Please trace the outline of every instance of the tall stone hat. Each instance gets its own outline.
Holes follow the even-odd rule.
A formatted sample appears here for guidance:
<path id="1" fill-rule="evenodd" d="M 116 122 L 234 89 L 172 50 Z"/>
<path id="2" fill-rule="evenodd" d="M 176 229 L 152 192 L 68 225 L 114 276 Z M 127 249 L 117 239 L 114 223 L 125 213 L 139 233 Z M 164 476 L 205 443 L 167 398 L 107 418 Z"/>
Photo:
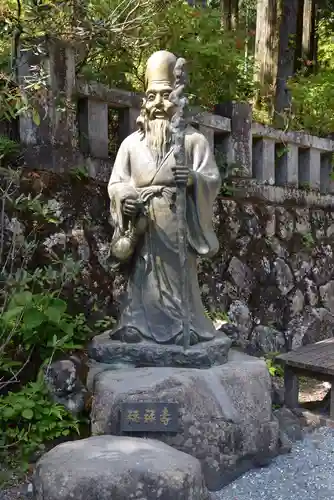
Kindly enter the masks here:
<path id="1" fill-rule="evenodd" d="M 167 85 L 173 88 L 175 79 L 174 74 L 174 70 L 177 60 L 176 56 L 170 52 L 163 50 L 153 53 L 150 57 L 147 62 L 146 74 L 145 77 L 146 89 L 149 90 L 153 85 L 156 90 L 159 86 L 163 87 Z"/>

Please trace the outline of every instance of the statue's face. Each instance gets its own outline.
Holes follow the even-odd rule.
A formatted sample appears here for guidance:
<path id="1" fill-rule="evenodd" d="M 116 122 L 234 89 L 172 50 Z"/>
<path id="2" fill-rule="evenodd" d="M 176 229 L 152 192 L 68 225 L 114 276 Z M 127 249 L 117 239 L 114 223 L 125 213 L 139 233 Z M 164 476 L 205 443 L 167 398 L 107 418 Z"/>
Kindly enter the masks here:
<path id="1" fill-rule="evenodd" d="M 158 119 L 170 120 L 175 112 L 175 105 L 168 99 L 172 91 L 171 87 L 167 85 L 159 85 L 153 86 L 153 85 L 146 91 L 146 99 L 145 108 L 149 119 L 152 120 Z"/>

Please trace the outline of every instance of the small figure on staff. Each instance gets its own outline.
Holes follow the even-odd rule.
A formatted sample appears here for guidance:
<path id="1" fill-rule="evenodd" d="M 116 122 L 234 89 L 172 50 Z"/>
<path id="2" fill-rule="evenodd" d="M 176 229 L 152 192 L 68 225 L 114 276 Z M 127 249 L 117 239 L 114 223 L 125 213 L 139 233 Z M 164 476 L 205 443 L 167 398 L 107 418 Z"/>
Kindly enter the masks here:
<path id="1" fill-rule="evenodd" d="M 214 325 L 207 317 L 202 303 L 197 276 L 197 256 L 210 257 L 218 251 L 219 245 L 212 226 L 213 204 L 221 186 L 221 180 L 213 154 L 205 137 L 190 125 L 186 125 L 182 133 L 182 155 L 175 139 L 180 137 L 175 129 L 181 120 L 175 120 L 179 104 L 185 101 L 177 96 L 176 82 L 182 79 L 180 75 L 183 66 L 173 53 L 159 50 L 148 59 L 146 74 L 146 93 L 138 123 L 139 130 L 127 137 L 120 146 L 108 185 L 108 191 L 111 202 L 111 219 L 115 228 L 111 251 L 114 256 L 122 261 L 131 260 L 132 264 L 126 298 L 119 323 L 110 335 L 113 339 L 131 343 L 147 340 L 162 344 L 192 345 L 213 339 L 215 335 Z M 184 224 L 180 226 L 180 215 L 178 195 L 183 192 L 185 196 Z M 184 231 L 185 236 L 186 263 L 180 259 L 180 235 Z M 184 338 L 185 309 L 188 321 L 189 339 Z M 184 265 L 187 273 L 187 287 L 183 287 Z M 184 158 L 184 164 L 180 166 L 180 158 Z M 186 289 L 187 297 L 183 296 Z"/>

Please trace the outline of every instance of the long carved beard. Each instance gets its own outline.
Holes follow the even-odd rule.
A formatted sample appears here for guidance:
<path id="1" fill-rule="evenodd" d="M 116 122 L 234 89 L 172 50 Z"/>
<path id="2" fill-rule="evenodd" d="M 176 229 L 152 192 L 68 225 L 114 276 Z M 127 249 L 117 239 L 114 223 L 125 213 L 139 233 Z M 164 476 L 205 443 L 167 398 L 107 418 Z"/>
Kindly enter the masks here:
<path id="1" fill-rule="evenodd" d="M 146 120 L 145 127 L 145 133 L 147 141 L 147 144 L 151 151 L 157 161 L 161 160 L 166 154 L 170 146 L 172 136 L 170 126 L 170 121 L 167 119 L 153 119 L 151 120 Z"/>

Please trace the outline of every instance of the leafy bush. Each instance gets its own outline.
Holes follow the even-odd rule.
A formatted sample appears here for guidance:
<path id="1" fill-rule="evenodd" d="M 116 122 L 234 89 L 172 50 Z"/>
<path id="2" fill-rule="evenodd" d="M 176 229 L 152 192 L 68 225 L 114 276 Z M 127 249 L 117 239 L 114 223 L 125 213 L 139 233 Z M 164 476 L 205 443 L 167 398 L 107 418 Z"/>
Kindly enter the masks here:
<path id="1" fill-rule="evenodd" d="M 34 196 L 20 192 L 20 172 L 7 167 L 0 171 L 0 189 L 3 218 L 4 223 L 0 227 L 0 427 L 2 431 L 0 437 L 0 459 L 5 460 L 6 453 L 14 451 L 16 456 L 22 460 L 28 460 L 32 453 L 40 451 L 44 443 L 79 432 L 78 423 L 63 407 L 54 404 L 49 398 L 41 376 L 36 379 L 36 375 L 43 364 L 50 362 L 63 351 L 71 351 L 82 347 L 91 333 L 83 314 L 70 314 L 63 292 L 75 284 L 81 269 L 81 262 L 75 262 L 72 257 L 54 252 L 47 252 L 43 244 L 47 230 L 53 231 L 60 223 L 56 213 L 45 203 L 40 195 Z"/>
<path id="2" fill-rule="evenodd" d="M 271 376 L 276 377 L 283 377 L 284 375 L 284 370 L 281 365 L 278 364 L 275 359 L 276 357 L 279 353 L 271 353 L 266 356 L 266 364 L 269 372 Z"/>
<path id="3" fill-rule="evenodd" d="M 0 341 L 4 349 L 4 355 L 0 357 L 0 372 L 12 373 L 13 367 L 22 365 L 23 361 L 18 361 L 19 356 L 18 345 L 20 353 L 30 356 L 33 350 L 38 350 L 38 356 L 43 360 L 50 358 L 58 351 L 82 348 L 82 344 L 75 344 L 79 339 L 83 340 L 83 332 L 87 338 L 88 327 L 83 328 L 77 318 L 66 313 L 67 303 L 50 293 L 42 294 L 34 294 L 29 290 L 24 290 L 12 295 L 7 305 L 0 315 Z"/>
<path id="4" fill-rule="evenodd" d="M 7 449 L 17 453 L 17 458 L 27 463 L 33 454 L 44 450 L 45 443 L 56 439 L 65 437 L 79 433 L 79 421 L 67 412 L 64 407 L 53 403 L 48 396 L 47 391 L 41 378 L 39 378 L 36 382 L 32 382 L 21 388 L 19 392 L 10 392 L 5 396 L 0 396 L 0 427 L 5 431 L 0 434 L 0 457 Z"/>
<path id="5" fill-rule="evenodd" d="M 332 69 L 321 69 L 318 73 L 306 76 L 302 75 L 291 80 L 289 85 L 292 95 L 292 115 L 290 125 L 299 130 L 305 130 L 309 131 L 315 135 L 326 136 L 329 132 L 334 131 L 334 116 L 333 112 L 334 104 L 334 74 Z"/>
<path id="6" fill-rule="evenodd" d="M 5 136 L 0 135 L 0 165 L 1 165 L 8 161 L 17 155 L 19 151 L 20 147 L 18 143 L 12 140 Z"/>

